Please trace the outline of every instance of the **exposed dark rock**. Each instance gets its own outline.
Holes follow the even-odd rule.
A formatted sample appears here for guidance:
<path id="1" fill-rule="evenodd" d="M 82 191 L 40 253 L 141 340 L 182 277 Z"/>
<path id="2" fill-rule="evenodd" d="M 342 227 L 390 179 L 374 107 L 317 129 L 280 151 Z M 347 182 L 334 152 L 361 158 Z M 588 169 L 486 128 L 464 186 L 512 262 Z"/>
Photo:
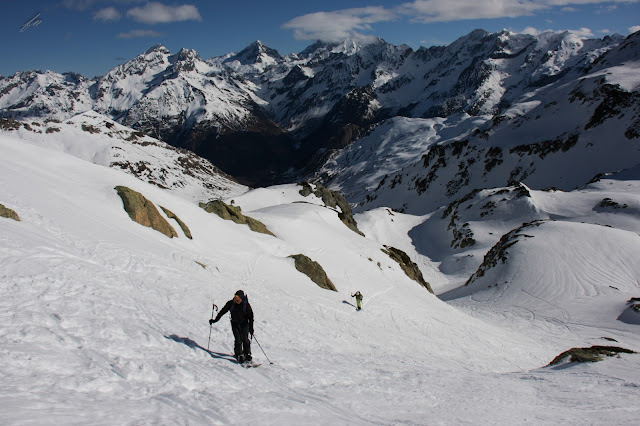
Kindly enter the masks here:
<path id="1" fill-rule="evenodd" d="M 239 206 L 230 206 L 220 200 L 214 200 L 207 203 L 200 203 L 199 206 L 208 212 L 213 213 L 226 220 L 230 220 L 238 224 L 246 224 L 252 231 L 269 235 L 276 237 L 263 223 L 257 220 L 243 214 Z"/>
<path id="2" fill-rule="evenodd" d="M 4 206 L 3 204 L 0 204 L 0 217 L 2 217 L 12 219 L 16 221 L 21 221 L 21 220 L 18 214 L 13 210 Z"/>
<path id="3" fill-rule="evenodd" d="M 161 216 L 155 205 L 141 194 L 129 188 L 122 186 L 114 187 L 121 198 L 123 202 L 124 208 L 132 220 L 144 226 L 149 227 L 162 233 L 170 238 L 178 237 L 178 235 L 171 225 Z"/>
<path id="4" fill-rule="evenodd" d="M 476 244 L 476 241 L 473 237 L 474 235 L 469 226 L 469 223 L 464 223 L 461 228 L 453 227 L 452 231 L 454 237 L 450 245 L 451 247 L 455 249 L 459 248 L 462 249 L 470 247 Z M 451 226 L 449 229 L 451 230 Z"/>
<path id="5" fill-rule="evenodd" d="M 579 136 L 574 134 L 567 137 L 566 140 L 559 138 L 555 140 L 545 141 L 538 143 L 526 145 L 520 145 L 510 149 L 510 153 L 515 153 L 521 157 L 525 155 L 538 155 L 540 159 L 544 159 L 548 155 L 552 153 L 556 153 L 560 151 L 565 152 L 572 148 L 578 142 Z"/>
<path id="6" fill-rule="evenodd" d="M 425 281 L 421 272 L 417 266 L 404 251 L 390 246 L 385 246 L 381 251 L 389 256 L 393 260 L 398 263 L 407 276 L 427 289 L 430 293 L 434 294 L 429 282 Z"/>
<path id="7" fill-rule="evenodd" d="M 482 191 L 481 189 L 475 189 L 463 197 L 449 204 L 444 211 L 442 217 L 443 219 L 447 217 L 456 211 L 460 205 L 474 198 L 478 193 Z"/>
<path id="8" fill-rule="evenodd" d="M 628 204 L 622 204 L 622 205 L 615 201 L 610 198 L 605 198 L 593 208 L 595 209 L 593 210 L 599 210 L 610 209 L 614 210 L 619 209 L 623 209 L 628 208 Z"/>
<path id="9" fill-rule="evenodd" d="M 290 87 L 294 85 L 299 82 L 308 80 L 309 78 L 302 69 L 299 65 L 295 65 L 289 72 L 282 81 L 284 85 Z"/>
<path id="10" fill-rule="evenodd" d="M 640 137 L 640 132 L 635 128 L 628 128 L 625 132 L 624 134 L 626 138 L 630 140 L 633 139 Z"/>
<path id="11" fill-rule="evenodd" d="M 335 210 L 338 206 L 339 210 L 338 215 L 339 219 L 351 230 L 363 236 L 365 235 L 357 228 L 357 223 L 353 217 L 351 206 L 349 204 L 342 195 L 335 191 L 330 190 L 322 185 L 316 185 L 315 191 L 310 184 L 306 182 L 302 182 L 297 185 L 303 186 L 299 192 L 302 196 L 306 197 L 313 194 L 324 201 L 325 206 Z"/>
<path id="12" fill-rule="evenodd" d="M 531 198 L 531 194 L 529 190 L 525 185 L 520 182 L 519 181 L 516 185 L 515 183 L 516 196 L 517 198 L 528 197 L 526 198 Z"/>
<path id="13" fill-rule="evenodd" d="M 481 190 L 479 189 L 475 189 L 465 196 L 449 204 L 445 209 L 442 216 L 443 220 L 450 215 L 451 217 L 447 230 L 452 230 L 453 238 L 449 246 L 455 249 L 459 248 L 463 249 L 475 245 L 477 241 L 473 238 L 474 234 L 470 227 L 469 223 L 465 223 L 460 226 L 457 220 L 459 219 L 458 212 L 458 208 L 464 203 L 474 198 Z M 486 204 L 483 209 L 488 209 L 493 208 L 491 204 Z M 484 214 L 489 214 L 489 212 L 483 212 Z"/>
<path id="14" fill-rule="evenodd" d="M 193 239 L 192 235 L 188 227 L 187 226 L 179 217 L 169 210 L 162 206 L 160 206 L 160 207 L 168 217 L 175 220 L 181 228 L 186 236 L 190 239 Z"/>
<path id="15" fill-rule="evenodd" d="M 81 127 L 83 131 L 87 132 L 92 134 L 101 133 L 100 129 L 97 128 L 92 125 L 82 124 Z"/>
<path id="16" fill-rule="evenodd" d="M 611 357 L 620 353 L 635 354 L 636 352 L 625 348 L 610 346 L 593 346 L 588 348 L 573 348 L 557 356 L 548 366 L 556 365 L 562 362 L 568 358 L 570 362 L 593 362 L 602 361 L 605 356 Z"/>
<path id="17" fill-rule="evenodd" d="M 636 93 L 631 93 L 623 90 L 617 85 L 605 84 L 593 93 L 603 100 L 596 108 L 590 120 L 585 126 L 585 130 L 590 128 L 599 126 L 608 119 L 622 114 L 624 110 L 635 104 L 640 100 L 640 96 Z"/>
<path id="18" fill-rule="evenodd" d="M 483 217 L 488 215 L 492 215 L 494 211 L 498 205 L 494 202 L 493 201 L 489 201 L 481 207 L 482 213 L 481 211 L 480 217 Z"/>
<path id="19" fill-rule="evenodd" d="M 499 262 L 504 263 L 507 261 L 508 249 L 519 241 L 520 241 L 521 237 L 526 238 L 531 238 L 532 236 L 521 233 L 527 228 L 541 226 L 546 221 L 540 220 L 528 222 L 519 227 L 502 236 L 500 240 L 495 244 L 485 256 L 482 263 L 474 274 L 472 274 L 465 284 L 466 287 L 471 284 L 480 277 L 484 276 L 486 272 L 496 266 Z"/>
<path id="20" fill-rule="evenodd" d="M 10 130 L 10 131 L 19 129 L 22 125 L 22 123 L 14 119 L 10 118 L 2 118 L 4 119 L 0 119 L 0 129 L 5 130 Z"/>
<path id="21" fill-rule="evenodd" d="M 452 160 L 454 156 L 458 159 L 466 151 L 469 145 L 469 140 L 455 141 L 445 144 L 432 146 L 427 154 L 422 156 L 423 163 L 423 167 L 429 169 L 426 177 L 416 179 L 415 184 L 416 191 L 420 195 L 427 191 L 432 181 L 437 178 L 438 169 L 448 166 L 447 160 Z M 459 163 L 459 170 L 456 176 L 458 178 L 447 183 L 447 193 L 450 194 L 454 193 L 468 182 L 469 178 L 468 168 L 463 163 Z"/>
<path id="22" fill-rule="evenodd" d="M 487 150 L 485 154 L 485 173 L 490 172 L 495 166 L 499 165 L 503 162 L 502 155 L 502 149 L 499 147 L 492 147 Z"/>
<path id="23" fill-rule="evenodd" d="M 315 283 L 320 287 L 328 290 L 337 291 L 336 287 L 328 277 L 321 265 L 302 254 L 290 255 L 289 257 L 294 259 L 296 269 L 300 272 L 306 275 Z"/>
<path id="24" fill-rule="evenodd" d="M 132 133 L 125 139 L 127 141 L 134 142 L 138 140 L 139 138 L 143 138 L 146 136 L 143 132 L 137 131 Z"/>

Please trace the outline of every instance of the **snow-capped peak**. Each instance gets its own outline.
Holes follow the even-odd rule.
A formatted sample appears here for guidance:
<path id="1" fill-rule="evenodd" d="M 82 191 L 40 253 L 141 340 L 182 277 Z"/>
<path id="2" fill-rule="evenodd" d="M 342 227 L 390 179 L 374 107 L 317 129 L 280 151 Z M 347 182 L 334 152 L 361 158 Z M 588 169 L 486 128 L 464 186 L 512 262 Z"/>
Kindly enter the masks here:
<path id="1" fill-rule="evenodd" d="M 270 64 L 274 64 L 282 59 L 281 55 L 274 49 L 270 48 L 258 40 L 248 46 L 237 54 L 232 56 L 225 60 L 225 62 L 231 62 L 236 61 L 241 65 Z"/>
<path id="2" fill-rule="evenodd" d="M 168 54 L 171 52 L 166 47 L 161 44 L 158 44 L 151 47 L 144 52 L 143 55 L 149 55 L 155 53 Z"/>

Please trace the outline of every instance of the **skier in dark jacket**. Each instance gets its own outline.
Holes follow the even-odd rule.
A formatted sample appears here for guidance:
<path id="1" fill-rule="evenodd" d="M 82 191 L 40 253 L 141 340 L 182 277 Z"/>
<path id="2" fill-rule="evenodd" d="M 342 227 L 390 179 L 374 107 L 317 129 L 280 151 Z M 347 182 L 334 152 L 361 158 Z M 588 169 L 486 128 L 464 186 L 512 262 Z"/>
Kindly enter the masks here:
<path id="1" fill-rule="evenodd" d="M 231 325 L 235 340 L 234 349 L 234 356 L 239 363 L 248 362 L 252 360 L 251 352 L 249 334 L 253 335 L 254 331 L 254 318 L 252 309 L 247 298 L 242 290 L 238 290 L 235 294 L 233 299 L 227 302 L 217 315 L 215 319 L 210 319 L 208 323 L 212 324 L 218 322 L 223 315 L 230 311 Z"/>

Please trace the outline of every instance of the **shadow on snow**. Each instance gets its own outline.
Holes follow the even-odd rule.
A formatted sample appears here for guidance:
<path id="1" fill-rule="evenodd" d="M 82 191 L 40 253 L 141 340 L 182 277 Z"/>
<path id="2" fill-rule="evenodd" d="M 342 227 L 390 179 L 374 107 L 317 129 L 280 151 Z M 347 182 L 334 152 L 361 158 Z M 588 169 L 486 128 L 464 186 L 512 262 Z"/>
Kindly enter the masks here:
<path id="1" fill-rule="evenodd" d="M 185 345 L 192 349 L 200 349 L 208 353 L 212 358 L 227 360 L 234 363 L 237 362 L 231 354 L 215 352 L 207 349 L 201 346 L 197 343 L 191 339 L 175 335 L 163 336 L 168 339 Z"/>

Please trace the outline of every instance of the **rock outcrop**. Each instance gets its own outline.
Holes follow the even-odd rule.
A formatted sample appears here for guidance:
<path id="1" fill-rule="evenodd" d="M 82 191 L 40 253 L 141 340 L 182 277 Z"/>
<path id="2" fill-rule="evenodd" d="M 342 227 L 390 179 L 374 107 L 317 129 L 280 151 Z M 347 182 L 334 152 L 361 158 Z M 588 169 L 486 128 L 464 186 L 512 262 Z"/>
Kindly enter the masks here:
<path id="1" fill-rule="evenodd" d="M 20 221 L 21 220 L 18 214 L 13 210 L 4 206 L 3 204 L 0 204 L 0 217 L 2 217 L 12 219 L 16 221 Z"/>
<path id="2" fill-rule="evenodd" d="M 192 235 L 188 227 L 187 226 L 179 217 L 169 210 L 162 206 L 160 206 L 160 207 L 169 218 L 175 220 L 181 228 L 183 231 L 186 237 L 190 239 L 193 239 Z"/>
<path id="3" fill-rule="evenodd" d="M 416 263 L 414 263 L 404 251 L 390 246 L 384 245 L 385 249 L 380 249 L 393 260 L 397 262 L 408 277 L 417 282 L 424 287 L 431 293 L 434 294 L 429 282 L 425 281 Z"/>
<path id="4" fill-rule="evenodd" d="M 357 227 L 357 223 L 353 217 L 351 206 L 349 204 L 342 195 L 335 191 L 330 190 L 322 185 L 315 185 L 315 190 L 308 182 L 302 182 L 298 184 L 303 187 L 299 192 L 302 196 L 306 197 L 312 194 L 322 199 L 326 207 L 330 208 L 337 211 L 339 219 L 350 229 L 360 235 L 365 236 Z"/>
<path id="5" fill-rule="evenodd" d="M 289 257 L 295 259 L 295 266 L 298 271 L 306 275 L 315 283 L 320 287 L 328 290 L 337 291 L 336 287 L 328 277 L 321 265 L 302 254 L 290 255 Z"/>
<path id="6" fill-rule="evenodd" d="M 610 357 L 622 353 L 635 354 L 636 352 L 624 348 L 609 346 L 593 346 L 588 348 L 573 348 L 557 356 L 548 366 L 551 366 L 559 364 L 569 358 L 569 362 L 593 362 L 602 361 L 606 355 Z"/>
<path id="7" fill-rule="evenodd" d="M 129 188 L 122 186 L 115 187 L 118 194 L 122 199 L 125 210 L 133 221 L 162 233 L 170 238 L 179 237 L 174 229 L 159 212 L 153 203 L 146 198 L 141 194 Z"/>
<path id="8" fill-rule="evenodd" d="M 227 204 L 220 200 L 214 200 L 207 203 L 200 203 L 199 206 L 209 213 L 214 213 L 223 219 L 232 221 L 239 224 L 246 224 L 252 231 L 269 235 L 276 237 L 263 223 L 257 220 L 243 214 L 239 206 L 232 206 Z"/>

